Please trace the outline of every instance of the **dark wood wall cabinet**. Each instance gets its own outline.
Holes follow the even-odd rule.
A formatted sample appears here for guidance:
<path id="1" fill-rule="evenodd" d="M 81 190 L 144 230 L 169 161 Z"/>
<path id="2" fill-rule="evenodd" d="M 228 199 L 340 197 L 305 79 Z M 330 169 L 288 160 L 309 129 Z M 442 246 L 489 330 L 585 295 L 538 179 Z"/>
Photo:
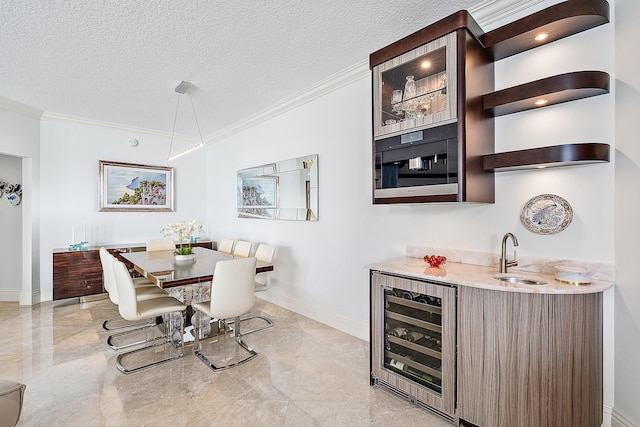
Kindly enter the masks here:
<path id="1" fill-rule="evenodd" d="M 91 247 L 86 251 L 68 251 L 68 249 L 54 249 L 53 254 L 53 300 L 58 300 L 100 294 L 105 292 L 103 285 L 103 275 L 99 252 L 99 247 Z M 145 251 L 145 244 L 130 244 L 128 245 L 109 245 L 105 246 L 110 252 L 117 256 L 119 253 L 126 252 Z M 191 245 L 213 249 L 213 243 L 209 241 L 203 241 Z M 131 272 L 133 265 L 128 265 Z"/>
<path id="2" fill-rule="evenodd" d="M 553 76 L 494 92 L 494 62 L 609 22 L 609 4 L 604 0 L 567 0 L 484 34 L 467 11 L 460 11 L 369 55 L 373 78 L 373 203 L 475 202 L 494 203 L 494 171 L 532 168 L 540 166 L 561 166 L 609 161 L 609 146 L 605 144 L 571 144 L 501 153 L 494 153 L 494 123 L 495 117 L 609 93 L 610 76 L 603 71 L 578 71 Z"/>
<path id="3" fill-rule="evenodd" d="M 494 90 L 494 63 L 479 41 L 480 28 L 467 11 L 460 11 L 438 22 L 372 54 L 370 60 L 373 76 L 374 176 L 373 199 L 375 204 L 398 203 L 448 202 L 494 202 L 494 187 L 493 174 L 482 169 L 482 155 L 494 151 L 494 136 L 493 117 L 483 109 L 482 95 Z"/>

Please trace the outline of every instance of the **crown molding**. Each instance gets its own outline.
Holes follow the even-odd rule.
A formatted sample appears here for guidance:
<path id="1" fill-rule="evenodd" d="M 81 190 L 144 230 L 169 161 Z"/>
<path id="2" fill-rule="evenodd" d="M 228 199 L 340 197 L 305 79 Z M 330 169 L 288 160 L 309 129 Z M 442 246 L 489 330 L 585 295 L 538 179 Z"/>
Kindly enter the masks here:
<path id="1" fill-rule="evenodd" d="M 368 60 L 365 60 L 329 77 L 270 106 L 205 138 L 205 144 L 216 142 L 257 124 L 270 119 L 279 115 L 355 82 L 370 76 Z"/>
<path id="2" fill-rule="evenodd" d="M 36 119 L 40 119 L 44 112 L 44 111 L 10 99 L 2 97 L 0 97 L 0 108 L 4 108 L 4 109 L 18 113 L 23 114 Z"/>
<path id="3" fill-rule="evenodd" d="M 483 28 L 493 23 L 510 17 L 523 10 L 533 6 L 546 0 L 484 0 L 468 9 L 478 24 Z"/>
<path id="4" fill-rule="evenodd" d="M 69 115 L 46 112 L 42 113 L 42 119 L 73 122 L 74 123 L 108 128 L 133 133 L 151 135 L 166 138 L 171 138 L 171 132 L 160 131 L 147 128 L 131 126 L 110 122 L 102 121 Z M 189 136 L 178 134 L 174 134 L 174 139 L 178 139 L 190 142 L 201 143 L 200 139 Z"/>

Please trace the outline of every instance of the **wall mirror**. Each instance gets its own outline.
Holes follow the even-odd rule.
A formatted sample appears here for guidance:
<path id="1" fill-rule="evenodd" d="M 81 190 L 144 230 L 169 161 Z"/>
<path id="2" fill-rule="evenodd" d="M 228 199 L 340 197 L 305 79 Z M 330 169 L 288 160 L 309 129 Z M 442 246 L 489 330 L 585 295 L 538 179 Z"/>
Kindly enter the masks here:
<path id="1" fill-rule="evenodd" d="M 278 219 L 283 220 L 318 221 L 318 155 L 310 155 L 240 170 L 237 173 L 237 205 L 238 217 L 243 218 Z"/>

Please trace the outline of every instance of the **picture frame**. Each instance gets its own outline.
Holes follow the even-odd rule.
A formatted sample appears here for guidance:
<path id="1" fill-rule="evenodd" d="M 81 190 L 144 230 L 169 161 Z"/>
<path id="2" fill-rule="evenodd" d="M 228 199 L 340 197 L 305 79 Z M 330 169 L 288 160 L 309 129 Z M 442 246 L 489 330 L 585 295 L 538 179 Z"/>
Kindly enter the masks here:
<path id="1" fill-rule="evenodd" d="M 104 212 L 170 212 L 174 211 L 174 167 L 153 166 L 138 164 L 116 162 L 100 160 L 99 165 L 100 189 L 99 200 L 99 211 Z"/>
<path id="2" fill-rule="evenodd" d="M 249 177 L 238 175 L 238 217 L 243 218 L 254 218 L 273 219 L 277 218 L 279 183 L 278 177 L 272 176 L 253 176 Z"/>

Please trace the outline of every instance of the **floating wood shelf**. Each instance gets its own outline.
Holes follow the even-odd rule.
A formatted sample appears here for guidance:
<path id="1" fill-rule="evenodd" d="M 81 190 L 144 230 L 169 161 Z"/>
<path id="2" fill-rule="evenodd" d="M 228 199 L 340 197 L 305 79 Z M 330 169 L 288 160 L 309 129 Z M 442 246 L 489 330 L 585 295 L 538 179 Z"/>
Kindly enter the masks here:
<path id="1" fill-rule="evenodd" d="M 606 0 L 570 0 L 552 6 L 528 16 L 488 32 L 481 36 L 481 41 L 496 61 L 554 41 L 598 26 L 609 22 L 609 5 Z M 536 42 L 535 37 L 542 33 L 548 36 L 544 39 Z"/>
<path id="2" fill-rule="evenodd" d="M 562 74 L 527 83 L 487 94 L 483 96 L 483 108 L 495 116 L 499 116 L 552 105 L 564 102 L 605 94 L 609 92 L 609 75 L 601 71 L 581 71 Z M 535 103 L 545 101 L 542 105 Z"/>
<path id="3" fill-rule="evenodd" d="M 576 143 L 570 144 L 552 146 L 506 152 L 483 155 L 483 169 L 486 171 L 503 171 L 527 169 L 553 167 L 574 165 L 603 162 L 609 162 L 610 156 L 610 145 L 602 143 Z"/>

